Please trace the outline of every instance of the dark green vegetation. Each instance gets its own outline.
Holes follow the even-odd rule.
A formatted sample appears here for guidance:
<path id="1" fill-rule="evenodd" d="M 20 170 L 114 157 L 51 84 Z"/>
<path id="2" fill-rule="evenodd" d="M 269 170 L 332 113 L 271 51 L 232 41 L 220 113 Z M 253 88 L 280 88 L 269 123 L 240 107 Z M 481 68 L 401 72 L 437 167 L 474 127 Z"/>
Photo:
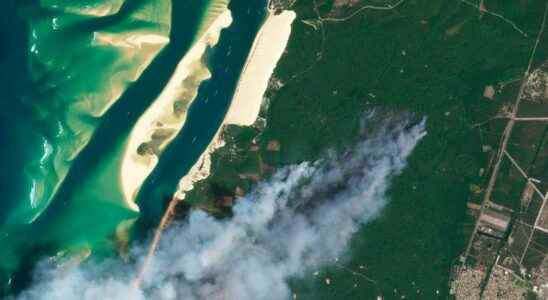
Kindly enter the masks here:
<path id="1" fill-rule="evenodd" d="M 232 196 L 250 188 L 257 178 L 282 165 L 318 158 L 329 149 L 341 150 L 353 143 L 358 133 L 360 120 L 366 111 L 377 110 L 411 113 L 418 117 L 427 117 L 428 134 L 416 148 L 404 173 L 393 183 L 388 206 L 381 217 L 364 227 L 353 243 L 350 261 L 345 264 L 349 269 L 365 274 L 374 282 L 337 267 L 321 271 L 319 276 L 292 282 L 300 299 L 373 299 L 381 293 L 387 299 L 400 298 L 403 294 L 408 299 L 447 298 L 450 267 L 462 250 L 467 240 L 462 226 L 471 220 L 466 216 L 466 202 L 471 196 L 471 184 L 483 185 L 487 178 L 480 176 L 480 169 L 487 166 L 488 153 L 482 151 L 482 144 L 497 145 L 498 132 L 506 122 L 494 122 L 486 128 L 494 133 L 480 132 L 475 124 L 483 122 L 498 111 L 504 102 L 513 102 L 512 92 L 490 101 L 482 96 L 485 85 L 495 85 L 520 78 L 527 66 L 531 49 L 542 18 L 545 1 L 485 1 L 486 8 L 514 22 L 527 36 L 523 35 L 506 22 L 459 1 L 405 1 L 394 10 L 365 10 L 352 18 L 339 22 L 326 18 L 340 18 L 348 15 L 366 3 L 383 6 L 387 1 L 362 1 L 353 7 L 335 9 L 333 1 L 303 1 L 291 7 L 298 13 L 287 52 L 278 65 L 275 75 L 284 85 L 278 90 L 269 90 L 269 107 L 262 112 L 267 127 L 240 128 L 230 127 L 225 131 L 226 146 L 214 154 L 212 176 L 189 195 L 189 200 L 196 201 Z M 546 58 L 546 47 L 540 47 L 536 58 Z M 331 277 L 331 285 L 325 285 L 324 277 Z M 217 207 L 204 202 L 209 210 Z"/>

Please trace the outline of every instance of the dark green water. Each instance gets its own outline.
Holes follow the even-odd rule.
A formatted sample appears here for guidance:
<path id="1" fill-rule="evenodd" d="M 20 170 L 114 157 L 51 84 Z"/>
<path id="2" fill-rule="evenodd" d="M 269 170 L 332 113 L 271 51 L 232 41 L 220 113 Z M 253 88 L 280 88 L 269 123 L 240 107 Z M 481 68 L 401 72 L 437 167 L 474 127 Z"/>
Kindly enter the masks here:
<path id="1" fill-rule="evenodd" d="M 9 1 L 4 7 L 1 30 L 0 60 L 4 68 L 1 86 L 3 92 L 0 114 L 0 137 L 3 143 L 0 152 L 3 166 L 0 171 L 2 199 L 0 203 L 0 287 L 0 294 L 21 288 L 26 282 L 35 261 L 47 255 L 69 256 L 91 250 L 95 257 L 109 256 L 117 246 L 115 231 L 120 224 L 138 224 L 136 238 L 144 237 L 161 215 L 165 199 L 173 193 L 179 180 L 194 163 L 210 141 L 227 111 L 240 72 L 264 14 L 265 1 L 232 1 L 230 5 L 234 21 L 231 26 L 222 32 L 219 43 L 208 51 L 208 65 L 213 77 L 200 86 L 198 97 L 190 108 L 186 125 L 165 152 L 156 168 L 145 183 L 137 199 L 140 214 L 128 209 L 121 196 L 117 178 L 121 150 L 134 123 L 160 93 L 172 75 L 178 63 L 194 42 L 199 25 L 207 18 L 211 1 L 157 1 L 152 9 L 148 9 L 149 1 L 136 1 L 122 6 L 119 14 L 99 18 L 56 12 L 48 8 L 39 8 L 37 3 Z M 127 85 L 127 89 L 103 115 L 87 117 L 73 111 L 70 99 L 84 97 L 102 97 L 89 91 L 101 90 L 106 78 L 131 77 L 137 64 L 146 60 L 136 53 L 127 62 L 123 52 L 108 49 L 95 55 L 90 36 L 99 29 L 109 33 L 129 30 L 163 33 L 166 25 L 170 28 L 170 42 L 147 67 L 134 83 L 119 78 L 120 84 Z M 49 54 L 38 53 L 48 58 L 36 64 L 31 41 L 35 36 L 33 27 L 44 20 L 67 25 L 64 38 L 69 41 L 64 45 L 54 33 L 45 48 Z M 51 201 L 42 201 L 39 208 L 31 205 L 34 175 L 46 178 L 45 191 L 53 195 Z M 65 122 L 71 129 L 78 127 L 73 136 L 83 149 L 75 152 L 72 140 L 57 138 L 55 131 L 57 124 L 51 120 Z M 52 160 L 68 147 L 74 159 Z M 99 109 L 90 101 L 82 110 L 95 111 Z M 170 18 L 164 17 L 165 4 L 172 5 Z M 159 21 L 158 25 L 142 24 L 142 18 Z M 66 169 L 66 176 L 58 175 L 59 168 Z M 82 142 L 84 134 L 90 135 L 88 143 Z M 67 113 L 56 119 L 57 110 Z M 66 57 L 54 51 L 67 51 Z M 59 188 L 55 190 L 52 183 L 59 182 Z M 104 1 L 115 6 L 117 1 Z M 43 2 L 51 6 L 55 1 Z M 60 72 L 48 72 L 51 68 Z M 55 143 L 47 144 L 48 138 Z"/>
<path id="2" fill-rule="evenodd" d="M 209 53 L 209 67 L 212 73 L 212 78 L 201 85 L 198 96 L 190 109 L 188 118 L 179 138 L 172 142 L 163 154 L 162 159 L 144 184 L 139 194 L 137 202 L 142 209 L 142 215 L 141 220 L 149 219 L 156 220 L 163 211 L 164 200 L 172 195 L 175 187 L 182 176 L 187 173 L 198 157 L 205 149 L 214 135 L 228 108 L 241 70 L 261 21 L 264 17 L 266 1 L 248 1 L 236 0 L 229 5 L 234 20 L 231 26 L 222 32 L 219 43 Z"/>

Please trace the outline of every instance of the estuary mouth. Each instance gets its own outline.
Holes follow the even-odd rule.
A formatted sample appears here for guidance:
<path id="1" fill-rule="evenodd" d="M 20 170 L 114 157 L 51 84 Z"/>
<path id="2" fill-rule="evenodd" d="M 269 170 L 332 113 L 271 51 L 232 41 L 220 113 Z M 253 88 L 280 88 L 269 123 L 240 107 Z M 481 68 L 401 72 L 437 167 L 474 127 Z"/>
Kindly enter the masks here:
<path id="1" fill-rule="evenodd" d="M 200 210 L 193 210 L 185 220 L 174 223 L 165 232 L 138 288 L 129 280 L 144 260 L 145 249 L 137 247 L 130 252 L 138 256 L 130 258 L 135 264 L 87 264 L 72 269 L 60 268 L 37 270 L 41 275 L 36 283 L 21 295 L 21 299 L 72 298 L 79 294 L 87 295 L 85 299 L 116 298 L 126 294 L 132 299 L 288 299 L 294 294 L 287 283 L 288 279 L 311 274 L 326 267 L 345 263 L 348 245 L 361 226 L 376 218 L 389 200 L 386 194 L 392 178 L 400 173 L 406 165 L 406 160 L 425 133 L 424 122 L 409 127 L 406 123 L 387 125 L 374 124 L 377 128 L 372 134 L 340 156 L 328 156 L 316 162 L 306 162 L 285 167 L 275 172 L 271 177 L 260 182 L 248 195 L 235 199 L 232 217 L 217 219 Z M 296 203 L 312 202 L 318 203 L 310 207 L 296 207 Z"/>
<path id="2" fill-rule="evenodd" d="M 541 300 L 548 294 L 548 6 L 545 0 L 512 1 L 483 0 L 4 0 L 0 5 L 0 213 L 0 297 L 12 300 L 71 299 L 307 300 L 320 299 L 492 299 Z"/>

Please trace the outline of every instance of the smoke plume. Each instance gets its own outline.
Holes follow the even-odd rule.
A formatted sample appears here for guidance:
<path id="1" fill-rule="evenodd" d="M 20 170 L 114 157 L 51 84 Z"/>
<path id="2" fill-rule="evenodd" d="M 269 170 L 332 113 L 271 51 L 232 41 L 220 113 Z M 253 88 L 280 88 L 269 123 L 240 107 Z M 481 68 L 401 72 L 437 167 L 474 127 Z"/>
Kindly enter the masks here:
<path id="1" fill-rule="evenodd" d="M 376 122 L 374 130 L 352 148 L 342 155 L 328 154 L 322 160 L 289 166 L 279 170 L 271 178 L 260 183 L 246 196 L 237 200 L 232 217 L 220 220 L 212 217 L 201 211 L 193 211 L 185 221 L 171 227 L 164 235 L 158 251 L 140 289 L 132 287 L 131 280 L 138 266 L 124 265 L 118 262 L 106 262 L 91 266 L 87 264 L 69 271 L 56 269 L 38 271 L 33 286 L 19 295 L 19 299 L 233 299 L 241 300 L 256 299 L 289 299 L 291 292 L 286 280 L 305 275 L 312 270 L 327 266 L 337 258 L 343 258 L 349 242 L 360 226 L 378 216 L 387 202 L 386 193 L 392 178 L 404 169 L 406 160 L 419 140 L 425 135 L 425 121 L 415 124 L 400 120 Z M 137 249 L 133 253 L 143 253 Z"/>

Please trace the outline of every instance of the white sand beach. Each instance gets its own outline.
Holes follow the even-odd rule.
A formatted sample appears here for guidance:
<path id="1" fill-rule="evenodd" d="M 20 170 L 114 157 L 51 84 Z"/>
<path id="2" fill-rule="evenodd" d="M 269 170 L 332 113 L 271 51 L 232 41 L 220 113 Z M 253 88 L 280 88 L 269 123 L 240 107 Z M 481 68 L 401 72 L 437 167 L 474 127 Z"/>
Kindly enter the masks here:
<path id="1" fill-rule="evenodd" d="M 231 124 L 248 126 L 253 124 L 258 117 L 264 94 L 276 65 L 286 47 L 291 31 L 291 25 L 296 16 L 293 11 L 285 11 L 279 15 L 274 15 L 270 12 L 257 35 L 239 80 L 236 91 L 224 120 L 208 146 L 187 174 L 180 180 L 178 188 L 163 216 L 160 225 L 155 232 L 154 237 L 141 269 L 134 281 L 134 285 L 138 287 L 141 283 L 159 243 L 163 231 L 171 221 L 177 203 L 185 198 L 186 193 L 193 189 L 195 183 L 208 177 L 210 173 L 211 161 L 211 154 L 225 144 L 221 137 L 221 133 L 226 125 Z"/>
<path id="2" fill-rule="evenodd" d="M 210 173 L 211 160 L 210 156 L 215 150 L 224 145 L 220 135 L 225 125 L 231 124 L 245 126 L 250 126 L 256 121 L 263 101 L 263 97 L 275 68 L 285 49 L 291 33 L 291 24 L 297 15 L 292 11 L 283 11 L 280 15 L 274 15 L 271 11 L 260 29 L 255 39 L 251 50 L 241 74 L 233 99 L 223 122 L 209 145 L 188 173 L 181 180 L 177 191 L 173 197 L 180 200 L 184 199 L 185 193 L 191 190 L 196 182 L 207 178 Z"/>
<path id="3" fill-rule="evenodd" d="M 269 81 L 279 60 L 285 49 L 291 33 L 291 24 L 297 15 L 292 11 L 285 11 L 278 15 L 274 15 L 271 11 L 257 35 L 243 70 L 230 107 L 226 120 L 226 124 L 246 125 L 250 125 L 254 123 L 260 110 L 264 94 L 268 86 Z"/>
<path id="4" fill-rule="evenodd" d="M 137 208 L 134 202 L 137 192 L 148 175 L 152 172 L 158 161 L 158 156 L 183 127 L 186 120 L 187 111 L 197 94 L 198 89 L 201 82 L 211 77 L 210 73 L 202 59 L 205 54 L 207 47 L 213 46 L 218 42 L 221 30 L 227 27 L 233 22 L 230 11 L 226 8 L 211 25 L 196 41 L 192 47 L 179 63 L 173 75 L 160 95 L 139 119 L 130 133 L 123 157 L 120 173 L 120 179 L 124 197 L 130 207 Z M 138 155 L 138 149 L 142 153 Z"/>

